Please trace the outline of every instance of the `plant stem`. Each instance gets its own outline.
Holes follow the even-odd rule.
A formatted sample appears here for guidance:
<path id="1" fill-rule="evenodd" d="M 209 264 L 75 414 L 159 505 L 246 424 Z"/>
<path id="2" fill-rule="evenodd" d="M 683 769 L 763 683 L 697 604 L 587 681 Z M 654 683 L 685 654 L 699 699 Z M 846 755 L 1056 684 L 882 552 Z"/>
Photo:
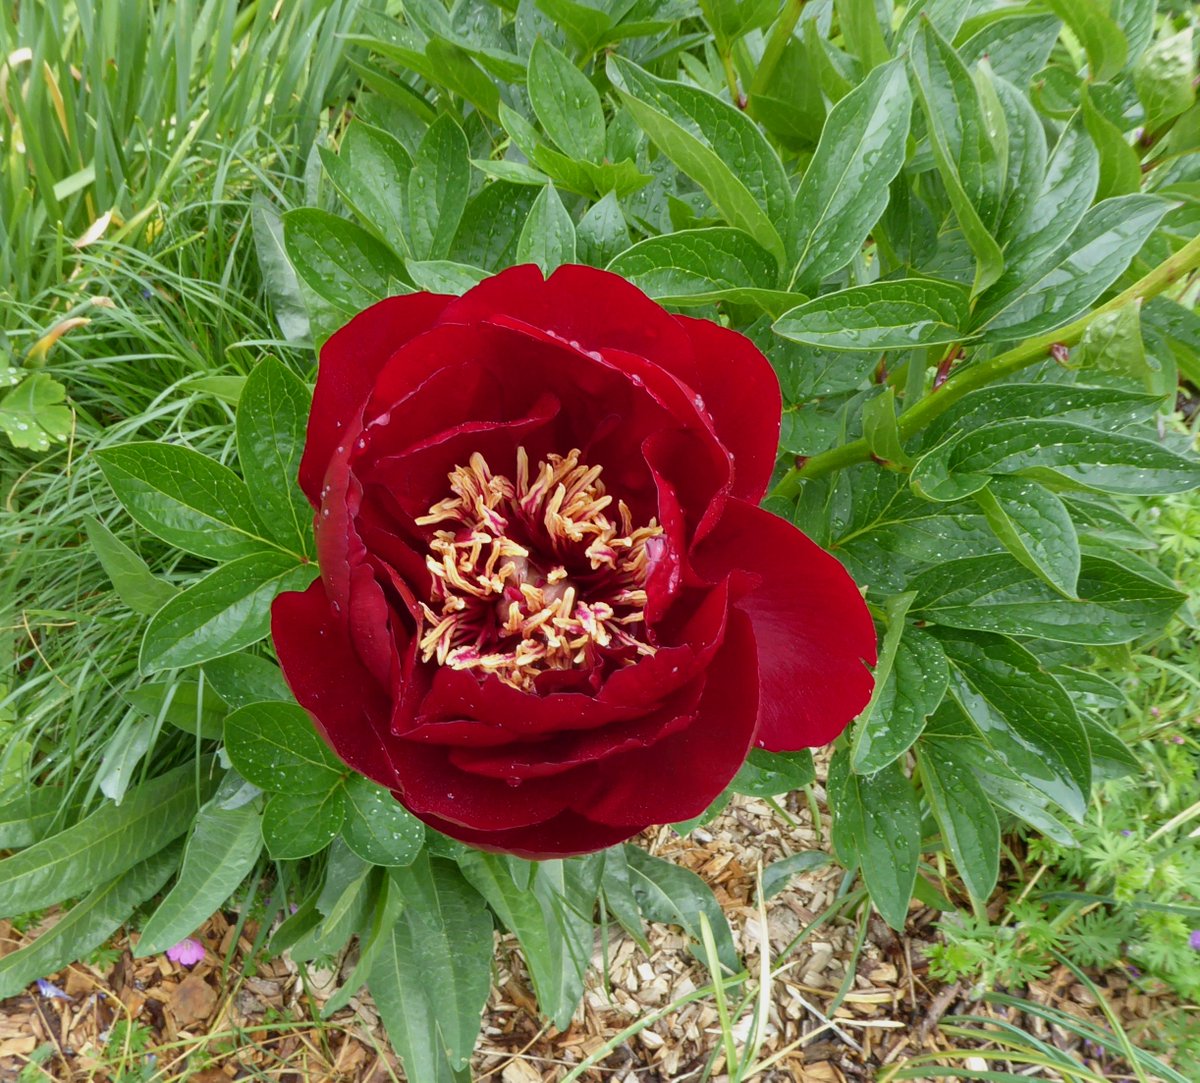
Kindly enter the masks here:
<path id="1" fill-rule="evenodd" d="M 1127 289 L 1096 309 L 1058 329 L 1033 338 L 990 359 L 968 367 L 948 380 L 938 391 L 921 400 L 898 418 L 901 439 L 909 438 L 967 394 L 1045 358 L 1051 346 L 1058 344 L 1069 346 L 1075 344 L 1095 320 L 1135 300 L 1144 300 L 1156 296 L 1184 275 L 1200 267 L 1200 237 L 1196 237 Z M 869 459 L 872 455 L 865 440 L 859 439 L 814 456 L 788 471 L 772 491 L 771 496 L 789 498 L 796 496 L 802 482 Z"/>
<path id="2" fill-rule="evenodd" d="M 770 31 L 761 59 L 750 86 L 749 91 L 750 98 L 762 92 L 769 81 L 793 33 L 807 0 L 787 0 L 786 5 Z"/>
<path id="3" fill-rule="evenodd" d="M 739 109 L 745 109 L 746 100 L 738 86 L 737 75 L 732 60 L 732 53 L 726 52 L 721 55 L 732 104 Z"/>

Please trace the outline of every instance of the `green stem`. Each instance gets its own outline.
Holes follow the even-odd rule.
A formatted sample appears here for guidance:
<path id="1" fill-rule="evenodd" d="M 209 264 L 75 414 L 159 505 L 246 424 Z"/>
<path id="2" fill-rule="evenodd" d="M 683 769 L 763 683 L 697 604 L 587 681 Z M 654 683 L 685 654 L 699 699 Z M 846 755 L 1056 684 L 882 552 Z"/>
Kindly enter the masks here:
<path id="1" fill-rule="evenodd" d="M 739 88 L 731 53 L 723 53 L 721 57 L 731 97 L 732 104 L 739 109 L 745 109 L 745 100 Z"/>
<path id="2" fill-rule="evenodd" d="M 786 5 L 771 30 L 758 67 L 750 86 L 749 93 L 751 97 L 762 92 L 769 81 L 794 31 L 807 0 L 787 0 Z"/>
<path id="3" fill-rule="evenodd" d="M 969 393 L 1044 359 L 1053 344 L 1068 346 L 1077 343 L 1087 329 L 1096 319 L 1133 301 L 1149 299 L 1159 294 L 1184 275 L 1200 268 L 1200 237 L 1196 237 L 1137 282 L 1101 306 L 1057 330 L 1035 337 L 993 358 L 968 367 L 948 380 L 940 389 L 917 403 L 899 417 L 898 424 L 902 440 L 910 437 Z M 791 498 L 798 494 L 802 482 L 867 460 L 872 456 L 865 440 L 860 439 L 814 456 L 788 471 L 770 494 L 776 497 Z"/>

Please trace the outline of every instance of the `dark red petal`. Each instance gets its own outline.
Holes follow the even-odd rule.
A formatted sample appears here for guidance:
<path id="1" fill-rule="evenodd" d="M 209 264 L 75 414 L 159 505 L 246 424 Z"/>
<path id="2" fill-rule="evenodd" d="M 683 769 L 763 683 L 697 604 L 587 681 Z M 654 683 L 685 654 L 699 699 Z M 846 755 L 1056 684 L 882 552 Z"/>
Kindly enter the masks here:
<path id="1" fill-rule="evenodd" d="M 636 834 L 638 829 L 599 824 L 578 813 L 567 811 L 545 822 L 510 830 L 493 832 L 472 830 L 425 813 L 420 818 L 440 832 L 474 847 L 491 852 L 508 853 L 531 860 L 546 860 L 590 853 L 617 844 Z"/>
<path id="2" fill-rule="evenodd" d="M 677 320 L 691 338 L 697 370 L 695 387 L 712 417 L 718 436 L 734 455 L 733 495 L 757 504 L 766 492 L 777 455 L 781 413 L 781 393 L 777 376 L 768 360 L 745 336 L 707 320 L 678 316 Z"/>
<path id="3" fill-rule="evenodd" d="M 317 381 L 304 451 L 299 471 L 300 486 L 315 508 L 319 502 L 321 489 L 329 459 L 347 427 L 358 419 L 379 373 L 390 356 L 404 344 L 433 325 L 452 297 L 427 293 L 416 293 L 386 299 L 357 315 L 327 341 L 321 350 Z"/>
<path id="4" fill-rule="evenodd" d="M 690 383 L 693 369 L 688 339 L 669 313 L 626 280 L 616 274 L 581 265 L 562 265 L 545 281 L 538 267 L 523 264 L 486 279 L 447 308 L 445 322 L 475 323 L 500 313 L 546 330 L 585 349 L 616 348 L 639 354 Z"/>
<path id="5" fill-rule="evenodd" d="M 271 612 L 272 637 L 286 679 L 298 702 L 313 718 L 317 728 L 340 758 L 354 769 L 385 786 L 394 787 L 398 782 L 383 738 L 390 709 L 385 694 L 353 650 L 343 622 L 332 613 L 321 580 L 316 580 L 306 591 L 281 593 L 274 601 Z"/>
<path id="6" fill-rule="evenodd" d="M 867 666 L 876 663 L 876 636 L 870 614 L 852 578 L 837 560 L 786 521 L 760 508 L 731 499 L 719 524 L 692 555 L 695 568 L 712 580 L 737 568 L 760 577 L 760 584 L 734 604 L 751 616 L 759 646 L 760 722 L 756 744 L 772 751 L 791 751 L 830 743 L 865 706 L 874 684 Z"/>
<path id="7" fill-rule="evenodd" d="M 708 669 L 706 683 L 694 721 L 649 748 L 616 755 L 598 764 L 596 773 L 602 780 L 591 800 L 573 805 L 601 823 L 644 827 L 651 824 L 679 822 L 700 814 L 715 800 L 741 766 L 754 740 L 758 711 L 758 682 L 755 635 L 748 617 L 735 609 L 730 612 L 723 644 Z"/>

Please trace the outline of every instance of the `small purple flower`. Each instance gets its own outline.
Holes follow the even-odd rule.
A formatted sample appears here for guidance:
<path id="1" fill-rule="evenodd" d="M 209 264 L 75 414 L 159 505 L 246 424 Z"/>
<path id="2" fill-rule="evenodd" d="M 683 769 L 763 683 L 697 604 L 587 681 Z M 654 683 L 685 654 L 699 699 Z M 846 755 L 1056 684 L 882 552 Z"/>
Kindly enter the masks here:
<path id="1" fill-rule="evenodd" d="M 196 938 L 188 937 L 167 950 L 166 955 L 171 961 L 186 967 L 190 967 L 201 961 L 205 955 L 205 948 Z"/>
<path id="2" fill-rule="evenodd" d="M 1141 971 L 1135 966 L 1131 964 L 1126 964 L 1125 967 L 1128 976 L 1134 979 L 1140 979 L 1142 975 Z"/>
<path id="3" fill-rule="evenodd" d="M 1185 738 L 1181 735 L 1176 735 L 1172 737 L 1173 744 L 1174 743 L 1177 745 L 1183 745 L 1185 742 Z"/>
<path id="4" fill-rule="evenodd" d="M 1128 829 L 1122 829 L 1120 834 L 1125 837 L 1129 837 L 1133 834 L 1132 830 Z"/>
<path id="5" fill-rule="evenodd" d="M 57 999 L 69 1001 L 73 999 L 61 989 L 49 981 L 44 979 L 39 978 L 36 983 L 40 994 L 44 998 L 52 1000 Z"/>
<path id="6" fill-rule="evenodd" d="M 1200 951 L 1200 928 L 1191 932 L 1189 939 L 1189 945 L 1194 950 Z"/>

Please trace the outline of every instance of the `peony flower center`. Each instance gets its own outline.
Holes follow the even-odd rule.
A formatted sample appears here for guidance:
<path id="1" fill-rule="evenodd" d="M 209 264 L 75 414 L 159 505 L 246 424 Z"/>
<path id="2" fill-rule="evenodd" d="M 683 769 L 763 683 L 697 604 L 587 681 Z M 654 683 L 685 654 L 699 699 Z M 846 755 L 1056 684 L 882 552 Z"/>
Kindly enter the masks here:
<path id="1" fill-rule="evenodd" d="M 556 670 L 610 668 L 627 665 L 656 650 L 645 638 L 646 577 L 655 542 L 662 530 L 655 520 L 634 529 L 629 508 L 621 501 L 611 516 L 613 500 L 600 480 L 602 467 L 582 465 L 577 448 L 565 456 L 552 454 L 538 465 L 531 481 L 527 451 L 518 448 L 515 481 L 493 472 L 479 452 L 447 475 L 452 496 L 433 505 L 417 525 L 443 525 L 431 538 L 426 563 L 433 579 L 430 600 L 422 604 L 418 635 L 423 661 L 494 675 L 511 686 L 528 691 L 539 674 Z"/>

